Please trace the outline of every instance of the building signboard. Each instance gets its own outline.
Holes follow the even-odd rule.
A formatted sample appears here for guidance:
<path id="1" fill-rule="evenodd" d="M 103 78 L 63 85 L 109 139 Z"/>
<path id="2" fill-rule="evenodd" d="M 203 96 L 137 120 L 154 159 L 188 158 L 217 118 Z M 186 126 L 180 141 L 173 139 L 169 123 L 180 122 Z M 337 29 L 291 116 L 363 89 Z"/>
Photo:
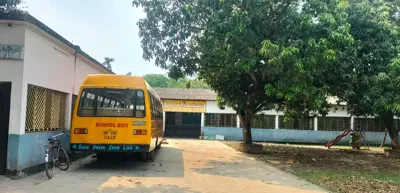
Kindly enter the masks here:
<path id="1" fill-rule="evenodd" d="M 206 101 L 202 101 L 186 100 L 164 100 L 162 101 L 163 109 L 164 111 L 169 112 L 205 112 L 206 108 Z"/>

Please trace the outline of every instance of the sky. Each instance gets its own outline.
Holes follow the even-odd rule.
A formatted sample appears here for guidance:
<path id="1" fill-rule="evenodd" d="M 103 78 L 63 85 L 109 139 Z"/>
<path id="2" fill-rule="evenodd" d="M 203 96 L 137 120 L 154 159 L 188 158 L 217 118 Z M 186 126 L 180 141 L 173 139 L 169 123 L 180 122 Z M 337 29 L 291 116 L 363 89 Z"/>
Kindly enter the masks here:
<path id="1" fill-rule="evenodd" d="M 144 18 L 145 14 L 141 8 L 132 7 L 132 0 L 24 0 L 23 9 L 65 38 L 81 48 L 85 52 L 97 60 L 102 63 L 105 57 L 111 57 L 116 60 L 112 65 L 112 70 L 118 74 L 125 74 L 131 71 L 133 75 L 143 75 L 153 73 L 161 73 L 165 75 L 166 71 L 154 65 L 154 63 L 145 61 L 142 57 L 142 51 L 138 34 L 139 30 L 136 24 L 140 18 Z"/>

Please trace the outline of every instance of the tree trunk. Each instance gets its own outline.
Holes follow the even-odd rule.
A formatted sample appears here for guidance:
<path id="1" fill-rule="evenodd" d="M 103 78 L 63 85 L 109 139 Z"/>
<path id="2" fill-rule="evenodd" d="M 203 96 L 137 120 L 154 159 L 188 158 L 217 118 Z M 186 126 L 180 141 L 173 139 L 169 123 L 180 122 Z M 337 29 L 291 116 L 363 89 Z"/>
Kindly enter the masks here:
<path id="1" fill-rule="evenodd" d="M 252 116 L 250 114 L 246 114 L 244 113 L 239 115 L 242 126 L 243 136 L 244 144 L 252 144 L 251 126 L 251 120 Z"/>
<path id="2" fill-rule="evenodd" d="M 393 116 L 395 116 L 391 113 L 386 113 L 388 114 L 384 114 L 382 117 L 383 120 L 388 132 L 391 139 L 391 145 L 392 149 L 400 149 L 400 138 L 398 130 L 394 127 L 394 120 Z"/>
<path id="3" fill-rule="evenodd" d="M 384 137 L 381 143 L 380 147 L 383 148 L 385 145 L 387 134 L 388 132 L 386 128 L 386 133 L 385 131 Z"/>

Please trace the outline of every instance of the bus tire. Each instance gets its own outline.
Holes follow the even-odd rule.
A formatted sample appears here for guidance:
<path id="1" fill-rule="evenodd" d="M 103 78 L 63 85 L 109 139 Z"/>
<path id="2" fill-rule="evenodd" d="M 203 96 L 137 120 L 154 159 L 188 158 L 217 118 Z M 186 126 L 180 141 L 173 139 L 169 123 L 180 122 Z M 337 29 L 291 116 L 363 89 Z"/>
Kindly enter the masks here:
<path id="1" fill-rule="evenodd" d="M 146 153 L 146 161 L 149 162 L 154 162 L 155 160 L 155 150 L 153 150 L 151 151 Z"/>
<path id="2" fill-rule="evenodd" d="M 162 143 L 160 142 L 156 147 L 157 150 L 161 148 Z"/>
<path id="3" fill-rule="evenodd" d="M 105 154 L 101 152 L 97 152 L 96 155 L 97 160 L 99 161 L 103 161 L 105 158 Z"/>
<path id="4" fill-rule="evenodd" d="M 161 148 L 162 141 L 158 141 L 160 140 L 157 138 L 156 143 L 156 148 L 157 150 Z"/>

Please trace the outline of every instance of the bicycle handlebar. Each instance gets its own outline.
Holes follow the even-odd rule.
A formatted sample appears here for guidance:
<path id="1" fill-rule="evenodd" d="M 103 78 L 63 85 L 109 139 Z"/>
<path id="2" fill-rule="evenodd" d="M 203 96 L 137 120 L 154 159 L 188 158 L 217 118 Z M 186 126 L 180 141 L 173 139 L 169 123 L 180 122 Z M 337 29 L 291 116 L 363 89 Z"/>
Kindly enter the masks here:
<path id="1" fill-rule="evenodd" d="M 51 139 L 54 139 L 62 135 L 66 134 L 70 135 L 70 133 L 65 131 L 62 131 L 62 132 L 58 134 L 51 137 Z M 50 139 L 49 138 L 49 140 L 50 140 Z"/>

